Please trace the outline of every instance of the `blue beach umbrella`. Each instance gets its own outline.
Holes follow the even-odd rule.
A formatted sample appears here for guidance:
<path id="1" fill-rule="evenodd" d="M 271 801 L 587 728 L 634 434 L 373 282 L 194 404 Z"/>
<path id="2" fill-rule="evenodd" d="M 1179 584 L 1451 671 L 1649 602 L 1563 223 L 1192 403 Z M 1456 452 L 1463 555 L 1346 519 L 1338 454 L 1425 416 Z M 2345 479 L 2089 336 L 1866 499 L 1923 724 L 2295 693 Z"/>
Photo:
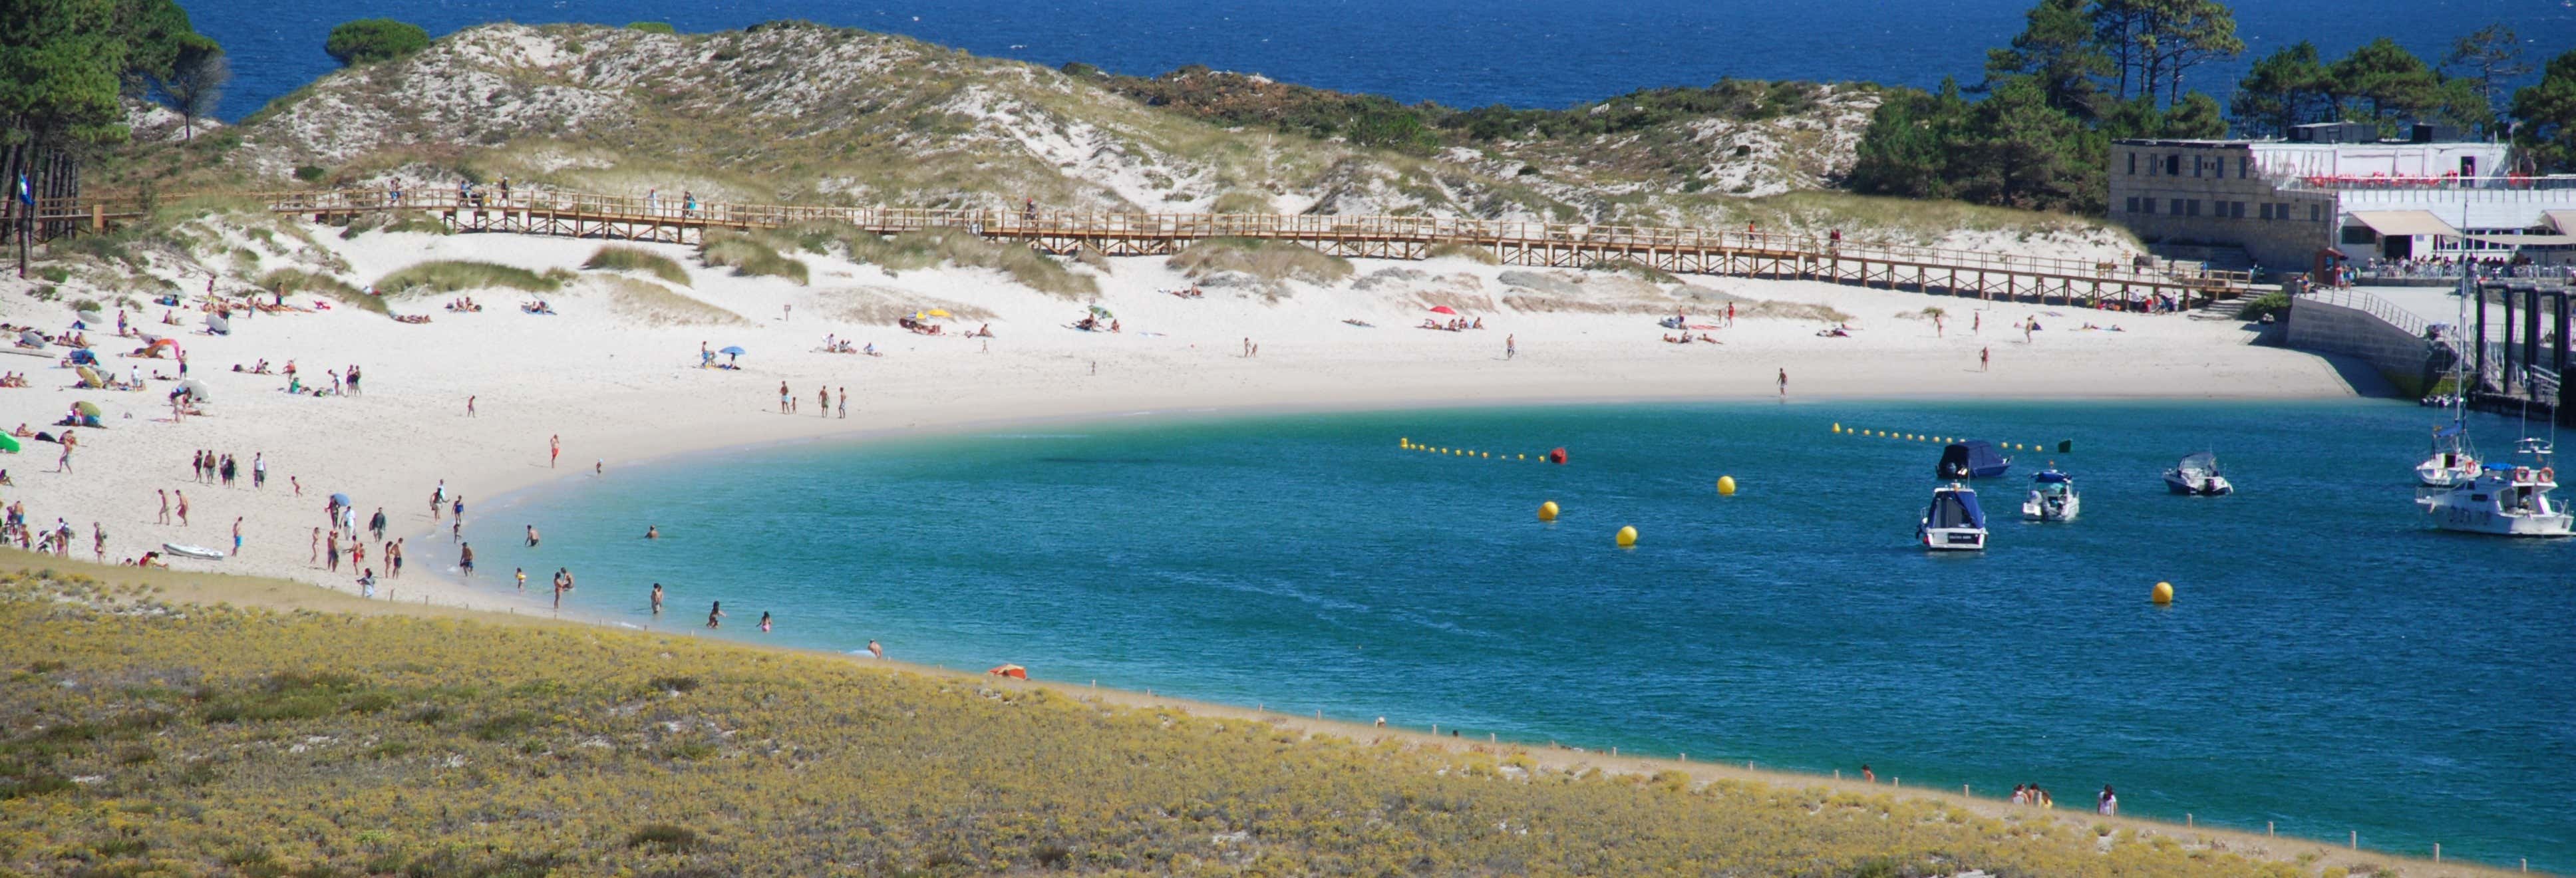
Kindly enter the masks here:
<path id="1" fill-rule="evenodd" d="M 331 502 L 340 506 L 352 506 L 349 496 L 344 493 L 332 493 L 329 498 Z"/>
<path id="2" fill-rule="evenodd" d="M 728 346 L 717 351 L 730 356 L 738 356 L 747 352 L 740 346 Z"/>

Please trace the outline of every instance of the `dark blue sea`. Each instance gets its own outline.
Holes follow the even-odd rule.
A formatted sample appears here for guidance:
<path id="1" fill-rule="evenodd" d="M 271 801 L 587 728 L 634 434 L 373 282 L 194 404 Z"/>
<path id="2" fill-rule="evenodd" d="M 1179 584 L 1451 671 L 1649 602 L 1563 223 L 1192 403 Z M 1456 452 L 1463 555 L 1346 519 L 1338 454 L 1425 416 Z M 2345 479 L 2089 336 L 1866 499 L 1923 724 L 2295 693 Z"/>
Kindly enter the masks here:
<path id="1" fill-rule="evenodd" d="M 539 592 L 558 566 L 578 576 L 570 611 L 659 630 L 700 631 L 711 601 L 730 613 L 720 635 L 847 653 L 878 639 L 899 659 L 975 669 L 1016 661 L 1037 677 L 1427 729 L 1830 773 L 1867 764 L 1908 784 L 1997 795 L 2035 781 L 2075 808 L 2114 783 L 2129 813 L 2340 841 L 2356 830 L 2367 848 L 2576 870 L 2576 653 L 2576 540 L 2520 541 L 2434 532 L 2410 499 L 2433 415 L 2410 404 L 2357 400 L 2295 404 L 1881 403 L 1604 406 L 1205 419 L 1137 418 L 854 444 L 815 444 L 681 456 L 492 500 L 467 528 L 493 590 L 524 566 Z M 1835 425 L 2072 449 L 2017 453 L 2011 476 L 1979 482 L 1995 533 L 1982 555 L 1931 557 L 1912 541 L 1940 445 L 1834 433 Z M 2078 480 L 2085 510 L 2074 523 L 2024 524 L 2017 512 L 2031 469 L 2052 460 Z M 2224 499 L 2169 496 L 2158 475 L 2185 453 L 2214 449 L 2241 491 Z M 2515 425 L 2481 416 L 2480 444 L 2508 450 Z M 666 585 L 669 611 L 656 620 L 646 606 L 651 583 Z M 2158 580 L 2180 592 L 2170 608 L 2148 600 Z M 1635 549 L 1614 547 L 1622 525 L 1642 531 Z M 1402 450 L 1404 439 L 1476 456 Z M 539 550 L 521 548 L 527 524 L 546 534 Z M 1551 499 L 1564 509 L 1552 525 L 1534 516 Z M 1567 466 L 1534 459 L 1562 445 Z"/>
<path id="2" fill-rule="evenodd" d="M 1724 77 L 1882 82 L 1931 87 L 1947 76 L 1978 80 L 1986 48 L 2002 45 L 2022 28 L 2026 0 L 1959 0 L 1951 2 L 1692 0 L 1477 0 L 982 0 L 967 3 L 927 0 L 344 0 L 334 3 L 187 0 L 196 28 L 218 39 L 231 52 L 236 83 L 224 99 L 222 116 L 236 119 L 333 68 L 322 47 L 330 27 L 350 19 L 384 16 L 419 23 L 435 35 L 495 20 L 528 23 L 665 21 L 686 32 L 728 29 L 777 19 L 800 19 L 906 35 L 987 55 L 1055 65 L 1077 60 L 1125 74 L 1154 75 L 1194 63 L 1316 86 L 1455 105 L 1560 108 L 1647 87 L 1708 84 Z M 2185 84 L 2225 98 L 2251 58 L 2305 38 L 2333 56 L 2388 35 L 2434 63 L 2460 35 L 2497 21 L 2516 27 L 2536 62 L 2576 46 L 2576 0 L 2264 0 L 2234 3 L 2248 57 L 2191 72 Z"/>

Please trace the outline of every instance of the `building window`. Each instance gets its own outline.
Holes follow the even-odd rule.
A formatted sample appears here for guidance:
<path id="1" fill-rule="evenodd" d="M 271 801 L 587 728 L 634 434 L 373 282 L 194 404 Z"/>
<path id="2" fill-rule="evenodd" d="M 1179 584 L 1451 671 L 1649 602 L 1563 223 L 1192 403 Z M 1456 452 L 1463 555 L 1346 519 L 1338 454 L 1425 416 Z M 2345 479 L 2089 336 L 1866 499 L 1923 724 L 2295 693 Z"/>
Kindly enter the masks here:
<path id="1" fill-rule="evenodd" d="M 2273 206 L 2270 202 L 2260 205 L 2258 211 L 2260 220 L 2268 221 L 2273 219 Z"/>
<path id="2" fill-rule="evenodd" d="M 2179 155 L 2169 155 L 2165 157 L 2165 164 L 2164 173 L 2168 176 L 2179 176 Z"/>
<path id="3" fill-rule="evenodd" d="M 2128 175 L 2137 175 L 2137 155 L 2133 150 L 2127 154 Z"/>
<path id="4" fill-rule="evenodd" d="M 2240 220 L 2246 217 L 2246 202 L 2232 202 L 2230 209 L 2230 218 Z"/>
<path id="5" fill-rule="evenodd" d="M 2146 198 L 2138 199 L 2139 203 L 2137 212 L 2147 215 L 2154 215 L 2156 212 L 2156 199 L 2152 197 L 2144 197 Z M 2150 166 L 2152 169 L 2152 162 Z"/>
<path id="6" fill-rule="evenodd" d="M 2310 206 L 2308 221 L 2313 222 L 2321 221 L 2321 205 L 2312 203 Z"/>
<path id="7" fill-rule="evenodd" d="M 2186 201 L 2186 215 L 2193 217 L 2199 216 L 2201 212 L 2201 200 L 2197 199 L 2190 199 Z"/>
<path id="8" fill-rule="evenodd" d="M 2245 179 L 2250 177 L 2250 156 L 2239 156 L 2239 179 Z"/>
<path id="9" fill-rule="evenodd" d="M 2203 157 L 2197 155 L 2193 155 L 2193 176 L 2196 178 L 2202 176 Z"/>
<path id="10" fill-rule="evenodd" d="M 2125 212 L 2134 214 L 2139 212 L 2139 197 L 2131 196 L 2125 199 Z"/>
<path id="11" fill-rule="evenodd" d="M 2179 198 L 2168 199 L 2168 213 L 2175 216 L 2180 216 L 2184 215 L 2184 200 Z"/>

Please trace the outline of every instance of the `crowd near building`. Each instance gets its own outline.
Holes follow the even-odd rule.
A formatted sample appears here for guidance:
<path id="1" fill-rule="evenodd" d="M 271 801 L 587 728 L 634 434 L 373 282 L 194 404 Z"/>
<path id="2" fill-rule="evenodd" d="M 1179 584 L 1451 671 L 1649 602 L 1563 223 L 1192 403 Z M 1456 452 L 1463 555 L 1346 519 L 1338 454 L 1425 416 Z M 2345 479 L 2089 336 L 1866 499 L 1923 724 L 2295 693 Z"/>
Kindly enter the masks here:
<path id="1" fill-rule="evenodd" d="M 2118 140 L 2111 147 L 2107 172 L 2109 213 L 2153 247 L 2221 251 L 2242 249 L 2243 258 L 2272 276 L 2349 266 L 2368 276 L 2453 275 L 2465 262 L 2524 276 L 2564 276 L 2576 263 L 2576 175 L 2517 174 L 2510 144 L 2464 141 L 2449 126 L 2416 124 L 2403 139 L 2382 139 L 2376 126 L 2365 123 L 2322 123 L 2294 127 L 2286 140 Z"/>

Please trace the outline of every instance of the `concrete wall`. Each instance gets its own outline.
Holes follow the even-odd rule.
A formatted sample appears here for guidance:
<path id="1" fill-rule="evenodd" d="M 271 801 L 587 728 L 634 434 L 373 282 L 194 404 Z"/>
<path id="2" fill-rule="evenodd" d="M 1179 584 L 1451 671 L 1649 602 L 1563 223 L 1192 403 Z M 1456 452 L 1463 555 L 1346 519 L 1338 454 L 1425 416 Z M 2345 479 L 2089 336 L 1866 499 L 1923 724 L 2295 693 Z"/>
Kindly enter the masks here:
<path id="1" fill-rule="evenodd" d="M 2356 358 L 2369 364 L 2407 396 L 2421 394 L 2428 385 L 2435 347 L 2431 342 L 2364 310 L 2302 297 L 2294 297 L 2288 320 L 2287 346 L 2296 349 Z"/>
<path id="2" fill-rule="evenodd" d="M 2212 244 L 2242 247 L 2256 263 L 2274 272 L 2307 271 L 2316 250 L 2334 241 L 2338 210 L 2333 193 L 2314 191 L 2282 191 L 2264 172 L 2250 145 L 2242 142 L 2123 141 L 2112 144 L 2108 172 L 2108 214 L 2150 243 Z"/>

